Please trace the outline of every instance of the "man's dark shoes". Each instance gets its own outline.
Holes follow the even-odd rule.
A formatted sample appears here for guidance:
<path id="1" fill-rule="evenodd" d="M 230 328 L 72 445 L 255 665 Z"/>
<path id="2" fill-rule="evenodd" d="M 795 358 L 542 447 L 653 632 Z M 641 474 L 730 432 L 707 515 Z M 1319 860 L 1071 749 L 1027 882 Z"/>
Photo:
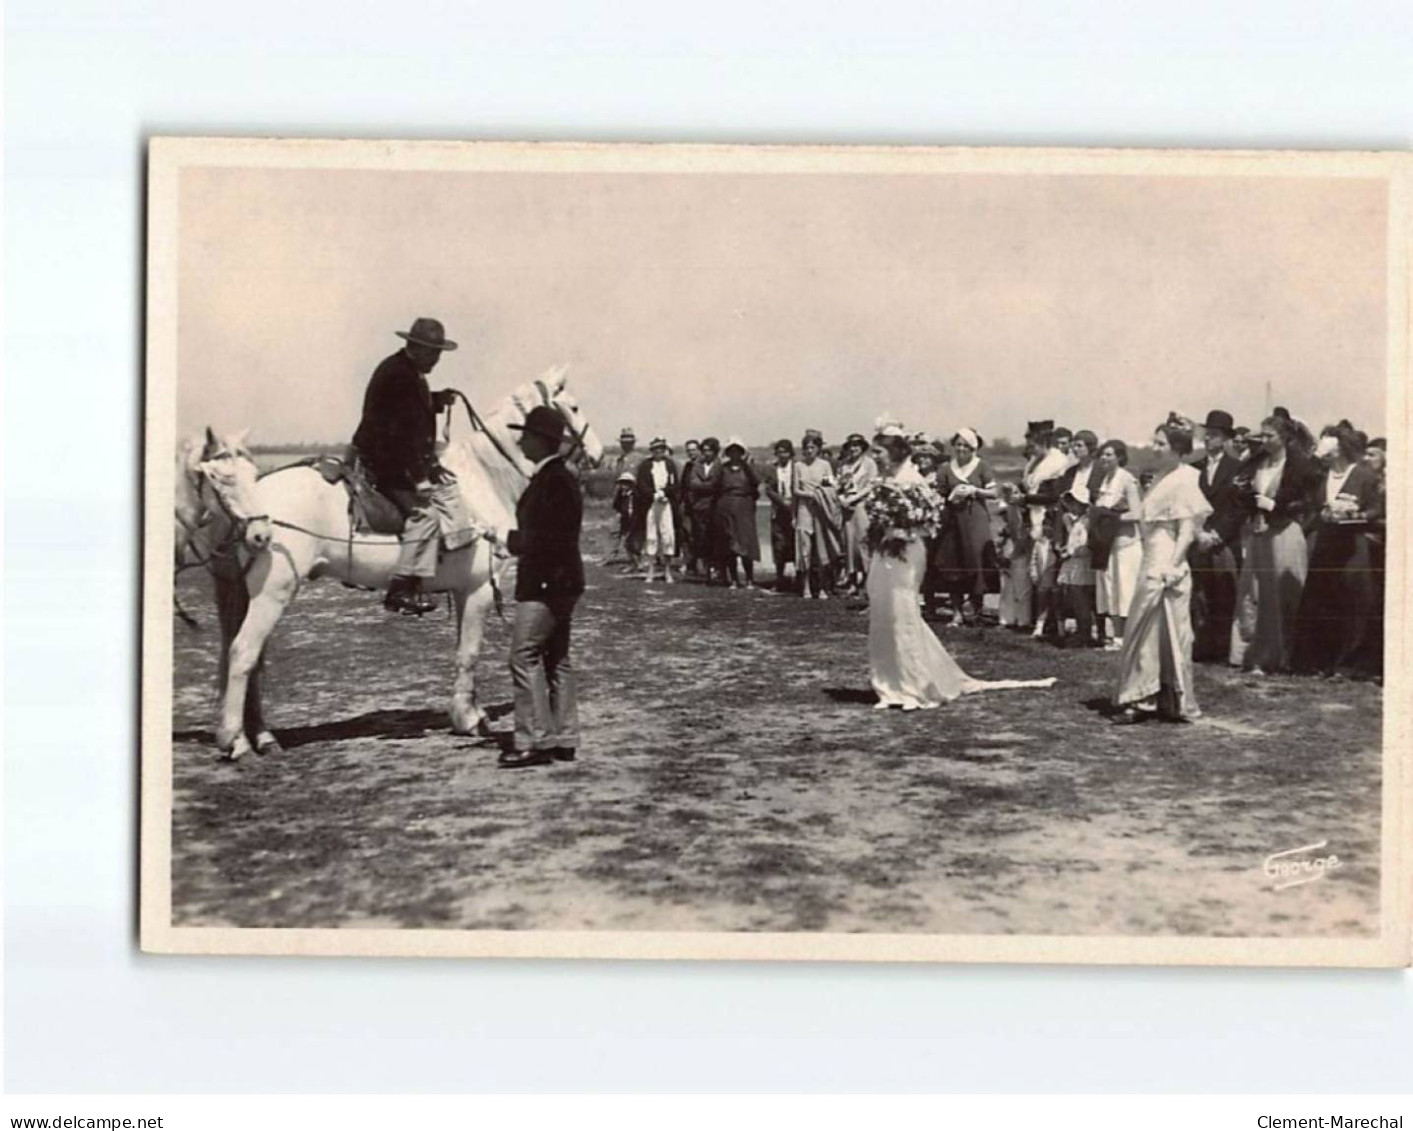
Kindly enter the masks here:
<path id="1" fill-rule="evenodd" d="M 555 759 L 554 753 L 549 750 L 540 750 L 518 751 L 511 750 L 501 753 L 498 759 L 498 767 L 516 769 L 551 764 Z"/>

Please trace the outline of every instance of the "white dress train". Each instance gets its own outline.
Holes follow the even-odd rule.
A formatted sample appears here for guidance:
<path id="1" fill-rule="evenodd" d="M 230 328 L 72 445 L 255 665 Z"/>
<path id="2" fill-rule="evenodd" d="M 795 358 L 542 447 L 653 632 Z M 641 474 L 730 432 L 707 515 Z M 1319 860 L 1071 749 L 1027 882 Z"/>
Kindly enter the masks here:
<path id="1" fill-rule="evenodd" d="M 877 552 L 870 560 L 867 585 L 869 601 L 869 653 L 872 685 L 882 707 L 900 706 L 905 709 L 931 709 L 964 695 L 983 691 L 1051 687 L 1055 677 L 1036 680 L 982 680 L 969 677 L 953 659 L 923 618 L 917 600 L 926 564 L 926 553 L 922 542 L 911 541 L 901 559 Z"/>

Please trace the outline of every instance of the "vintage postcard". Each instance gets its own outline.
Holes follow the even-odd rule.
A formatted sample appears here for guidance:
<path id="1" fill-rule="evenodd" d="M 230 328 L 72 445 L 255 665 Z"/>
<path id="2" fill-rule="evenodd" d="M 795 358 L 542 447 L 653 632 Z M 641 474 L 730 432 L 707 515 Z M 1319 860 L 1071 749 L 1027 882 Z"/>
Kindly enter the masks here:
<path id="1" fill-rule="evenodd" d="M 1399 966 L 1410 962 L 1410 828 L 1408 537 L 1409 154 L 499 144 L 153 138 L 149 151 L 141 946 L 150 952 Z"/>

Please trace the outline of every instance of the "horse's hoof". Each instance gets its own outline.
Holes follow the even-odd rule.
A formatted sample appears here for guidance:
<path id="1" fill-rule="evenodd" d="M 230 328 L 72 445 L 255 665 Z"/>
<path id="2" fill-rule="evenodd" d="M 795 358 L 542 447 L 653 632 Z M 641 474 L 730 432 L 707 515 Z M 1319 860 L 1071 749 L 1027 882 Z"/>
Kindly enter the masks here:
<path id="1" fill-rule="evenodd" d="M 486 714 L 477 707 L 460 708 L 454 707 L 448 713 L 449 721 L 452 733 L 458 736 L 469 736 L 483 734 L 487 724 Z"/>
<path id="2" fill-rule="evenodd" d="M 223 762 L 235 762 L 241 757 L 241 752 L 235 747 L 222 749 L 219 754 L 219 760 Z"/>
<path id="3" fill-rule="evenodd" d="M 258 755 L 267 756 L 276 756 L 284 753 L 283 748 L 274 735 L 268 732 L 264 732 L 256 737 L 255 750 Z"/>

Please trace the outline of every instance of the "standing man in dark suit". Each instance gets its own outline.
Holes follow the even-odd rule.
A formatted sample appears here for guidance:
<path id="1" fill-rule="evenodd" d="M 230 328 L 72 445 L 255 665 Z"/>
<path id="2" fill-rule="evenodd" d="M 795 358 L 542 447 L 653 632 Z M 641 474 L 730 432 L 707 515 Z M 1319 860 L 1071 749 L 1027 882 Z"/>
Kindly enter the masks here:
<path id="1" fill-rule="evenodd" d="M 515 594 L 516 603 L 510 660 L 514 692 L 515 724 L 512 748 L 500 754 L 499 765 L 511 769 L 574 760 L 579 738 L 573 669 L 569 656 L 571 621 L 574 607 L 585 586 L 579 540 L 582 521 L 582 495 L 576 476 L 567 468 L 560 450 L 567 429 L 563 417 L 549 406 L 535 406 L 521 425 L 509 425 L 521 431 L 518 447 L 536 468 L 516 507 L 516 528 L 505 537 L 506 549 L 519 557 Z"/>
<path id="2" fill-rule="evenodd" d="M 1233 417 L 1223 410 L 1211 410 L 1204 424 L 1205 456 L 1193 462 L 1200 472 L 1199 486 L 1214 509 L 1194 539 L 1188 556 L 1193 578 L 1194 661 L 1225 661 L 1229 652 L 1241 557 L 1240 534 L 1245 514 L 1233 480 L 1241 463 L 1228 449 L 1234 430 Z"/>
<path id="3" fill-rule="evenodd" d="M 420 615 L 438 607 L 422 590 L 423 580 L 436 575 L 440 526 L 436 511 L 438 489 L 452 491 L 435 457 L 437 413 L 451 404 L 452 391 L 431 392 L 426 378 L 446 351 L 456 350 L 457 343 L 447 339 L 441 321 L 418 317 L 408 332 L 395 332 L 408 344 L 379 364 L 368 384 L 359 425 L 351 442 L 377 489 L 398 507 L 404 518 L 399 557 L 383 605 L 390 611 Z"/>

